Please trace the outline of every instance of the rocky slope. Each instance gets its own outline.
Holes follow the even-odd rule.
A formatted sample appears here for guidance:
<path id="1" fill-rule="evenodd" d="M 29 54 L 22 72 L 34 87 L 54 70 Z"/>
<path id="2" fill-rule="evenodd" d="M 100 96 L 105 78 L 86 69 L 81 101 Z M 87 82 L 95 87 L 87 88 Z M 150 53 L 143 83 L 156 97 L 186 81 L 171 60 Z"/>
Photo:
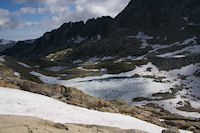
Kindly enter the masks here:
<path id="1" fill-rule="evenodd" d="M 14 41 L 8 40 L 0 39 L 0 52 L 1 52 L 9 48 L 11 48 L 15 46 L 16 42 Z"/>

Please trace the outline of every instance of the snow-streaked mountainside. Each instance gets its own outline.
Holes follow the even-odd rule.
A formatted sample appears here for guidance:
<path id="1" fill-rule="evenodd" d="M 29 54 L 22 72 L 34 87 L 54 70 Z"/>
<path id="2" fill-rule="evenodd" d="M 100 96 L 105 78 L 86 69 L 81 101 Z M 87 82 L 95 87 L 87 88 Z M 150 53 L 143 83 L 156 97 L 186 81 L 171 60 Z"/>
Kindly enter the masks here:
<path id="1" fill-rule="evenodd" d="M 14 41 L 8 40 L 0 39 L 0 52 L 1 52 L 9 48 L 11 48 L 15 46 L 16 42 Z"/>
<path id="2" fill-rule="evenodd" d="M 118 114 L 110 113 L 106 113 L 95 111 L 90 110 L 74 106 L 63 103 L 48 97 L 19 90 L 0 87 L 0 114 L 20 115 L 27 116 L 33 116 L 42 118 L 47 120 L 51 120 L 55 122 L 64 123 L 84 124 L 109 126 L 118 127 L 124 129 L 139 129 L 152 133 L 161 133 L 161 132 L 163 128 L 146 122 L 129 116 Z M 181 129 L 181 133 L 189 133 L 189 131 L 182 131 Z"/>

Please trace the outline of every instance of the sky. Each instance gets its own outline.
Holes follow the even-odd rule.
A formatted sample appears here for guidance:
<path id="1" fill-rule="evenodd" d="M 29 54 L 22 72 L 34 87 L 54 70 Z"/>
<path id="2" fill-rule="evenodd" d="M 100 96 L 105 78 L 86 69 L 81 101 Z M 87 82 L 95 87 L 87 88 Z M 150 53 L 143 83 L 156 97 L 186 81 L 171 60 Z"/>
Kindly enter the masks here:
<path id="1" fill-rule="evenodd" d="M 119 13 L 125 8 L 129 1 L 130 0 L 0 0 L 0 39 L 12 40 L 16 40 L 16 41 L 20 40 L 33 39 L 37 38 L 41 36 L 46 32 L 59 27 L 65 22 L 85 21 L 91 18 L 95 18 L 103 16 L 108 16 L 115 17 Z"/>

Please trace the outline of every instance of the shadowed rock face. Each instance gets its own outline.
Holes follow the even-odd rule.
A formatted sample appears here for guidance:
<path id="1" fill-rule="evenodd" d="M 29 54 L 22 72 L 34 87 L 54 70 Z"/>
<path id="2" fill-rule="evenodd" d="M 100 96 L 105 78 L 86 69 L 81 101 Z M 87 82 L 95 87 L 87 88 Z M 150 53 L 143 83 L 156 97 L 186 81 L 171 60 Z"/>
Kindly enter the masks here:
<path id="1" fill-rule="evenodd" d="M 128 27 L 141 25 L 144 26 L 157 26 L 161 24 L 164 24 L 173 22 L 183 17 L 188 17 L 188 19 L 194 22 L 200 22 L 199 16 L 200 10 L 200 1 L 196 0 L 131 0 L 127 7 L 115 18 L 115 22 L 121 27 Z"/>

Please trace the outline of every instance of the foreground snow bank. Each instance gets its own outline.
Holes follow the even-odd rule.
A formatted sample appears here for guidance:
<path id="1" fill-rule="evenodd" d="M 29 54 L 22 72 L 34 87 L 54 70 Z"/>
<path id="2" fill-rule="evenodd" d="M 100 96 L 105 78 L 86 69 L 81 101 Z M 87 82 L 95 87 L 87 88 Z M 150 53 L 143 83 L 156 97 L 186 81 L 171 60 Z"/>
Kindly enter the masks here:
<path id="1" fill-rule="evenodd" d="M 63 123 L 87 124 L 95 125 L 110 126 L 118 127 L 124 129 L 138 129 L 152 133 L 161 133 L 161 132 L 163 128 L 153 124 L 128 116 L 119 114 L 111 113 L 106 113 L 95 111 L 90 110 L 66 104 L 48 97 L 19 90 L 11 89 L 0 87 L 0 114 L 20 115 L 29 116 L 33 116 L 38 117 L 56 122 Z M 189 131 L 180 131 L 183 133 L 187 133 Z"/>

